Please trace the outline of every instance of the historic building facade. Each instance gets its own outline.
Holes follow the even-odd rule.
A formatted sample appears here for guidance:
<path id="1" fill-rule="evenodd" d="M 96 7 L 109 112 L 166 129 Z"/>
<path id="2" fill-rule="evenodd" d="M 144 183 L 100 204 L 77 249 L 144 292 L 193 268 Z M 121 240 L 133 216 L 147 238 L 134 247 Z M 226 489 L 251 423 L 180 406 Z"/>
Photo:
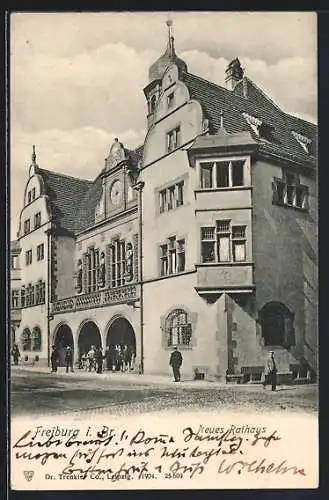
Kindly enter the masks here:
<path id="1" fill-rule="evenodd" d="M 41 362 L 48 359 L 51 345 L 73 346 L 76 361 L 91 346 L 131 345 L 136 353 L 135 370 L 148 373 L 167 373 L 170 350 L 177 344 L 183 355 L 183 374 L 232 381 L 258 381 L 267 351 L 274 350 L 281 378 L 291 380 L 317 371 L 317 130 L 315 125 L 286 114 L 245 75 L 237 58 L 226 69 L 226 89 L 188 72 L 187 64 L 177 57 L 171 32 L 166 51 L 149 69 L 149 81 L 144 90 L 147 106 L 147 131 L 144 144 L 132 152 L 115 139 L 103 169 L 94 181 L 81 180 L 40 168 L 33 153 L 18 235 L 22 261 L 21 280 L 22 319 L 18 332 L 21 348 L 32 357 L 37 351 Z"/>
<path id="2" fill-rule="evenodd" d="M 20 249 L 19 242 L 15 240 L 11 242 L 10 257 L 10 285 L 11 307 L 10 337 L 11 345 L 14 345 L 20 339 L 16 339 L 16 332 L 20 326 L 21 318 L 21 283 L 20 260 Z"/>

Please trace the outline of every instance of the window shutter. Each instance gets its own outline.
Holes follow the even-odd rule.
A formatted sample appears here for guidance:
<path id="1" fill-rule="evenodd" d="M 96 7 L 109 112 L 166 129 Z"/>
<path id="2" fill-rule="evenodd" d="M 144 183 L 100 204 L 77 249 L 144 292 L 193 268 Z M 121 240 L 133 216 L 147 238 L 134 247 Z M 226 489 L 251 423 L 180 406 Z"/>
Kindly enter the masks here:
<path id="1" fill-rule="evenodd" d="M 87 253 L 84 253 L 82 257 L 82 277 L 83 293 L 87 293 L 87 289 L 88 271 L 88 264 L 87 259 L 88 261 Z"/>
<path id="2" fill-rule="evenodd" d="M 138 234 L 134 234 L 132 239 L 133 245 L 133 279 L 134 281 L 138 281 L 139 276 L 138 267 Z"/>
<path id="3" fill-rule="evenodd" d="M 105 285 L 106 287 L 110 287 L 111 285 L 111 244 L 107 244 L 105 250 Z"/>

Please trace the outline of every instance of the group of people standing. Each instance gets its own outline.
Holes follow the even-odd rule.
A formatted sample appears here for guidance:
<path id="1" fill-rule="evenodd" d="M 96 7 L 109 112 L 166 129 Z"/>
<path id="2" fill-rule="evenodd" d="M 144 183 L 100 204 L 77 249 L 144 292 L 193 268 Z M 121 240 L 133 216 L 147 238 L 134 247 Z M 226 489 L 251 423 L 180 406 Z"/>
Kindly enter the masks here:
<path id="1" fill-rule="evenodd" d="M 110 371 L 123 371 L 132 370 L 134 366 L 135 352 L 133 346 L 124 344 L 112 345 L 107 346 L 104 355 L 101 347 L 91 346 L 89 351 L 81 355 L 79 364 L 79 368 L 90 371 L 94 370 L 98 373 L 102 373 L 103 369 Z"/>
<path id="2" fill-rule="evenodd" d="M 91 345 L 88 351 L 87 351 L 80 356 L 78 368 L 89 372 L 94 371 L 98 373 L 102 373 L 104 368 L 110 371 L 120 371 L 124 372 L 133 369 L 136 355 L 133 346 L 124 344 L 125 345 L 108 345 L 104 354 L 102 348 Z M 73 350 L 70 345 L 65 348 L 65 364 L 66 372 L 74 372 L 73 361 Z M 60 360 L 59 350 L 57 346 L 53 344 L 52 348 L 51 359 L 51 373 L 57 372 L 58 365 Z"/>

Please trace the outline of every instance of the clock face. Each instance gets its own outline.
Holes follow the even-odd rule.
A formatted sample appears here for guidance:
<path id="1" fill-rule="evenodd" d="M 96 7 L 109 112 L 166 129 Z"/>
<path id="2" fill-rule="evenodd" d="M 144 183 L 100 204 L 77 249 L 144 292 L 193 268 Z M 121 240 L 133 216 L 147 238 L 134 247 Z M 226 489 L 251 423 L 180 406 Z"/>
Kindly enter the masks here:
<path id="1" fill-rule="evenodd" d="M 111 187 L 110 193 L 110 197 L 111 201 L 114 205 L 116 205 L 120 204 L 122 196 L 122 184 L 119 180 L 115 180 Z"/>

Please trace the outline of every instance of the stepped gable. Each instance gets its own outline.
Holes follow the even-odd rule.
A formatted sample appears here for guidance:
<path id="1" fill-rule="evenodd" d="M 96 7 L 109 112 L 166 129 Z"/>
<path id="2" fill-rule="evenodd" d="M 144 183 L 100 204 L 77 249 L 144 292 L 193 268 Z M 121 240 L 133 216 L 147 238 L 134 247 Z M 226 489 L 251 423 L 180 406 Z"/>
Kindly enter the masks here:
<path id="1" fill-rule="evenodd" d="M 190 92 L 191 98 L 199 101 L 207 118 L 208 118 L 215 134 L 220 129 L 221 115 L 223 111 L 225 118 L 225 127 L 228 133 L 250 131 L 253 137 L 260 142 L 260 150 L 280 156 L 285 156 L 291 159 L 314 167 L 316 163 L 315 151 L 317 126 L 287 114 L 277 106 L 249 79 L 245 77 L 247 85 L 247 99 L 243 95 L 243 81 L 239 82 L 233 91 L 229 90 L 190 73 L 184 73 L 183 78 Z M 244 112 L 261 120 L 266 124 L 274 126 L 271 141 L 258 138 L 243 116 Z M 292 134 L 292 130 L 307 136 L 312 142 L 310 153 L 306 153 Z"/>
<path id="2" fill-rule="evenodd" d="M 83 198 L 93 185 L 92 181 L 81 179 L 39 168 L 38 173 L 42 176 L 45 186 L 45 192 L 48 196 L 53 219 L 61 228 L 73 233 L 80 229 L 81 219 L 79 212 Z"/>

